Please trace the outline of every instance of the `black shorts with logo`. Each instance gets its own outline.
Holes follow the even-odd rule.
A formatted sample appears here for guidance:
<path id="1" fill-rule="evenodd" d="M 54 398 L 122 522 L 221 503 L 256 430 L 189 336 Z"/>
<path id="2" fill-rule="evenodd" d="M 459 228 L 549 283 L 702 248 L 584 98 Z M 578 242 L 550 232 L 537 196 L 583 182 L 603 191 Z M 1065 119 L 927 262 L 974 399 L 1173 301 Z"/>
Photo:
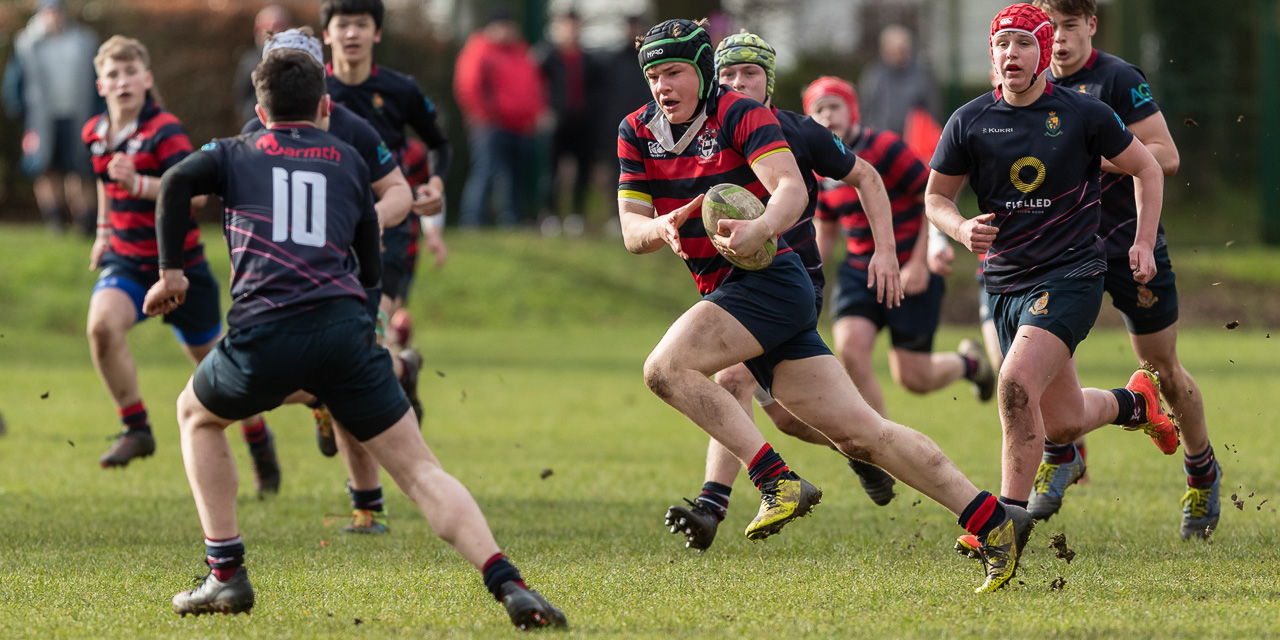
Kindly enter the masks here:
<path id="1" fill-rule="evenodd" d="M 1081 278 L 1059 278 L 1040 283 L 1018 292 L 990 295 L 990 303 L 1002 353 L 1006 355 L 1020 326 L 1029 325 L 1048 331 L 1063 341 L 1073 355 L 1077 345 L 1085 339 L 1095 322 L 1101 307 L 1104 276 L 1100 275 Z"/>
<path id="2" fill-rule="evenodd" d="M 302 315 L 240 329 L 232 327 L 197 368 L 192 385 L 199 401 L 217 416 L 230 420 L 239 420 L 279 406 L 287 396 L 300 389 L 315 395 L 350 433 L 363 443 L 394 425 L 409 410 L 409 402 L 394 375 L 389 353 L 376 343 L 372 322 L 359 299 L 340 297 Z"/>
<path id="3" fill-rule="evenodd" d="M 1144 335 L 1158 332 L 1174 324 L 1178 319 L 1178 297 L 1175 278 L 1166 246 L 1161 246 L 1154 251 L 1157 273 L 1153 279 L 1144 285 L 1139 284 L 1134 280 L 1127 256 L 1108 259 L 1108 267 L 1105 277 L 1105 289 L 1111 296 L 1113 305 L 1121 312 L 1129 332 L 1135 335 Z"/>

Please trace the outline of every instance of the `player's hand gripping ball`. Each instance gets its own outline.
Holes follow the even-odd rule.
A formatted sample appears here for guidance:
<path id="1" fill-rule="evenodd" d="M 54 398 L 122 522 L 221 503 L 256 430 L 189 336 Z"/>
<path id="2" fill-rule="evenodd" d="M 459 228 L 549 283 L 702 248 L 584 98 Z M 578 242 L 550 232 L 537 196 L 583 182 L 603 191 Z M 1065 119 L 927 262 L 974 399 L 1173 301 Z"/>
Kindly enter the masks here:
<path id="1" fill-rule="evenodd" d="M 718 234 L 718 222 L 724 218 L 740 220 L 754 220 L 764 213 L 765 205 L 748 190 L 734 184 L 720 184 L 709 189 L 702 203 L 702 221 L 709 236 Z M 722 254 L 728 261 L 738 267 L 749 270 L 760 270 L 770 265 L 776 253 L 776 238 L 769 238 L 759 250 L 749 256 Z"/>

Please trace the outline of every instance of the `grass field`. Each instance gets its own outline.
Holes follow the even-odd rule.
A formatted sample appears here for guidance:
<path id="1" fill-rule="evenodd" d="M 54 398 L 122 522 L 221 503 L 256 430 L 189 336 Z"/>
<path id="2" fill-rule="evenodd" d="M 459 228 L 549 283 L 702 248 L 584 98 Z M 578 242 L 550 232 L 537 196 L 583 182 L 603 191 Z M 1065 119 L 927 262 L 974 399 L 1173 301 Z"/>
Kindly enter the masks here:
<path id="1" fill-rule="evenodd" d="M 873 506 L 838 456 L 762 428 L 791 465 L 827 492 L 822 507 L 763 544 L 750 544 L 741 533 L 757 508 L 751 486 L 740 478 L 729 515 L 712 550 L 694 555 L 660 525 L 665 508 L 701 485 L 705 436 L 645 390 L 639 368 L 669 320 L 695 297 L 682 265 L 670 255 L 631 258 L 614 242 L 530 239 L 480 234 L 453 238 L 454 261 L 441 274 L 423 274 L 413 303 L 426 362 L 422 384 L 427 442 L 481 503 L 499 540 L 530 582 L 566 611 L 575 637 L 888 637 L 1273 637 L 1280 633 L 1280 481 L 1276 426 L 1268 405 L 1280 382 L 1280 327 L 1203 328 L 1185 331 L 1181 357 L 1203 387 L 1213 441 L 1225 470 L 1223 522 L 1209 545 L 1179 540 L 1180 457 L 1162 457 L 1145 436 L 1108 428 L 1090 437 L 1090 484 L 1070 489 L 1063 512 L 1037 529 L 1015 586 L 995 595 L 974 595 L 981 570 L 949 549 L 960 530 L 949 513 L 905 487 L 887 508 Z M 159 444 L 157 455 L 120 471 L 101 471 L 95 462 L 118 427 L 112 406 L 91 365 L 82 332 L 92 274 L 83 270 L 87 246 L 70 240 L 47 244 L 39 230 L 3 227 L 0 238 L 0 409 L 8 425 L 0 455 L 0 638 L 268 638 L 498 637 L 516 634 L 469 566 L 431 535 L 425 521 L 394 488 L 387 493 L 393 533 L 375 539 L 337 534 L 346 505 L 341 465 L 316 453 L 308 412 L 294 407 L 271 412 L 285 475 L 281 495 L 261 501 L 254 495 L 246 448 L 231 431 L 241 475 L 239 510 L 259 603 L 252 616 L 180 618 L 170 612 L 169 598 L 204 572 L 200 529 L 182 469 L 172 407 L 191 370 L 163 325 L 151 320 L 130 335 Z M 998 487 L 999 427 L 993 406 L 977 404 L 963 384 L 922 398 L 886 386 L 892 416 L 929 434 L 980 487 Z M 1093 333 L 1078 353 L 1083 382 L 1109 388 L 1125 381 L 1134 364 L 1123 331 Z M 1049 536 L 1062 531 L 1078 555 L 1069 565 L 1047 549 Z M 208 251 L 221 277 L 226 256 L 215 239 Z M 937 342 L 949 346 L 970 331 L 948 327 Z"/>

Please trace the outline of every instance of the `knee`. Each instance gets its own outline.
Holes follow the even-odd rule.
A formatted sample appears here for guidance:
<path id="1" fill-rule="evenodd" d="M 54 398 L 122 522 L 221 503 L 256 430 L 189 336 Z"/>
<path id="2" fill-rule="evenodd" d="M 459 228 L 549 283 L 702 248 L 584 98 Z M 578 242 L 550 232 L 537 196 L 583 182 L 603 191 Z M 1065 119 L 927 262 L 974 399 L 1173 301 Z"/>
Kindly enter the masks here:
<path id="1" fill-rule="evenodd" d="M 658 397 L 667 402 L 674 394 L 673 373 L 672 367 L 661 358 L 651 354 L 644 364 L 643 374 L 645 383 L 648 389 Z"/>
<path id="2" fill-rule="evenodd" d="M 188 385 L 180 394 L 177 400 L 177 419 L 180 431 L 185 434 L 189 434 L 195 427 L 198 421 L 197 419 L 200 414 L 201 406 L 199 401 L 196 397 L 192 388 Z"/>
<path id="3" fill-rule="evenodd" d="M 876 452 L 892 445 L 894 437 L 891 431 L 885 428 L 888 422 L 877 414 L 871 413 L 866 420 L 859 423 L 855 428 L 846 430 L 835 438 L 828 436 L 839 451 L 847 456 L 863 462 L 878 464 Z"/>
<path id="4" fill-rule="evenodd" d="M 928 375 L 917 368 L 909 366 L 904 366 L 893 370 L 893 376 L 898 385 L 910 392 L 916 394 L 925 394 L 933 390 L 930 385 L 930 381 Z"/>
<path id="5" fill-rule="evenodd" d="M 757 383 L 749 371 L 744 366 L 734 366 L 719 372 L 716 376 L 717 383 L 736 398 L 748 398 L 754 393 Z"/>
<path id="6" fill-rule="evenodd" d="M 123 333 L 102 318 L 100 317 L 91 317 L 86 328 L 86 333 L 90 344 L 96 348 L 104 347 L 118 340 Z"/>
<path id="7" fill-rule="evenodd" d="M 1031 401 L 1026 383 L 1016 375 L 1001 376 L 998 385 L 998 394 L 1000 406 L 1002 413 L 1020 414 L 1029 408 Z"/>

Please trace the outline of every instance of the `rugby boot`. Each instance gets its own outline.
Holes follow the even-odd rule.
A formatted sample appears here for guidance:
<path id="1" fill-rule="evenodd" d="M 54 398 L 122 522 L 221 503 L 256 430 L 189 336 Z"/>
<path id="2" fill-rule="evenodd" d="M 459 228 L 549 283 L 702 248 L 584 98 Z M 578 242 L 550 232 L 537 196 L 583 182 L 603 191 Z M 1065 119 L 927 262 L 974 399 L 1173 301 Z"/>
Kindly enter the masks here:
<path id="1" fill-rule="evenodd" d="M 536 591 L 528 589 L 515 581 L 507 581 L 499 587 L 499 598 L 506 610 L 512 623 L 523 632 L 539 628 L 567 628 L 567 619 L 561 611 L 552 605 L 540 594 Z"/>
<path id="2" fill-rule="evenodd" d="M 861 486 L 877 506 L 884 506 L 890 503 L 895 496 L 894 487 L 896 480 L 889 474 L 877 466 L 848 457 L 848 465 L 857 474 Z"/>
<path id="3" fill-rule="evenodd" d="M 805 516 L 821 501 L 822 491 L 798 476 L 788 478 L 780 475 L 767 479 L 761 487 L 761 505 L 757 515 L 744 531 L 747 538 L 754 541 L 761 540 L 780 532 L 785 525 L 795 519 Z"/>
<path id="4" fill-rule="evenodd" d="M 326 406 L 321 406 L 312 410 L 316 433 L 316 439 L 319 450 L 325 457 L 334 457 L 338 452 L 334 431 L 333 418 Z"/>
<path id="5" fill-rule="evenodd" d="M 385 509 L 380 511 L 365 509 L 353 509 L 351 522 L 339 530 L 343 533 L 364 534 L 381 534 L 389 532 L 388 517 Z"/>
<path id="6" fill-rule="evenodd" d="M 1047 520 L 1059 511 L 1067 488 L 1078 481 L 1085 473 L 1086 467 L 1084 458 L 1077 449 L 1075 458 L 1072 462 L 1057 464 L 1051 462 L 1051 458 L 1047 453 L 1043 456 L 1034 481 L 1032 494 L 1029 500 L 1027 510 L 1034 520 Z"/>
<path id="7" fill-rule="evenodd" d="M 423 365 L 421 356 L 415 349 L 403 349 L 399 355 L 404 367 L 400 381 L 413 410 L 420 427 L 423 419 L 422 407 L 418 393 L 419 373 Z"/>
<path id="8" fill-rule="evenodd" d="M 259 494 L 273 494 L 278 493 L 281 480 L 281 474 L 276 452 L 273 433 L 267 427 L 266 437 L 263 441 L 249 445 L 254 470 L 255 486 Z"/>
<path id="9" fill-rule="evenodd" d="M 1214 469 L 1216 476 L 1214 480 L 1208 487 L 1193 487 L 1189 485 L 1182 499 L 1183 513 L 1181 523 L 1181 537 L 1185 540 L 1193 538 L 1208 539 L 1218 524 L 1220 513 L 1220 488 L 1222 472 L 1216 461 Z"/>
<path id="10" fill-rule="evenodd" d="M 674 505 L 668 508 L 664 521 L 666 526 L 670 527 L 670 533 L 682 533 L 686 539 L 686 547 L 702 552 L 709 548 L 714 541 L 720 519 L 712 508 L 703 503 L 683 499 L 689 506 Z"/>
<path id="11" fill-rule="evenodd" d="M 212 571 L 202 578 L 197 579 L 198 583 L 195 589 L 178 593 L 171 599 L 174 611 L 182 616 L 218 613 L 229 614 L 249 613 L 254 605 L 255 598 L 253 588 L 249 580 L 246 567 L 240 566 L 232 578 L 226 582 L 220 582 Z"/>
<path id="12" fill-rule="evenodd" d="M 148 431 L 133 431 L 125 430 L 120 433 L 110 448 L 101 456 L 99 461 L 102 468 L 127 466 L 132 459 L 150 457 L 155 451 L 156 447 L 153 435 Z"/>
<path id="13" fill-rule="evenodd" d="M 964 339 L 959 344 L 957 349 L 960 354 L 977 362 L 977 367 L 972 376 L 966 376 L 973 386 L 973 394 L 982 402 L 989 402 L 995 396 L 996 378 L 997 372 L 995 372 L 985 351 L 977 342 L 971 339 Z"/>
<path id="14" fill-rule="evenodd" d="M 993 592 L 1003 587 L 1015 577 L 1019 559 L 1036 523 L 1024 509 L 1011 505 L 1004 505 L 1006 520 L 982 537 L 977 538 L 979 545 L 977 549 L 978 557 L 984 564 L 986 575 L 985 583 L 974 589 L 976 593 Z"/>
<path id="15" fill-rule="evenodd" d="M 1179 435 L 1176 427 L 1165 411 L 1161 401 L 1158 374 L 1143 367 L 1134 373 L 1125 388 L 1144 397 L 1145 403 L 1145 411 L 1142 423 L 1123 426 L 1127 431 L 1140 430 L 1149 435 L 1161 452 L 1169 456 L 1177 451 L 1179 444 Z"/>
<path id="16" fill-rule="evenodd" d="M 977 536 L 972 534 L 963 534 L 957 538 L 954 548 L 960 555 L 970 559 L 978 560 L 981 556 L 978 550 L 981 544 Z"/>

